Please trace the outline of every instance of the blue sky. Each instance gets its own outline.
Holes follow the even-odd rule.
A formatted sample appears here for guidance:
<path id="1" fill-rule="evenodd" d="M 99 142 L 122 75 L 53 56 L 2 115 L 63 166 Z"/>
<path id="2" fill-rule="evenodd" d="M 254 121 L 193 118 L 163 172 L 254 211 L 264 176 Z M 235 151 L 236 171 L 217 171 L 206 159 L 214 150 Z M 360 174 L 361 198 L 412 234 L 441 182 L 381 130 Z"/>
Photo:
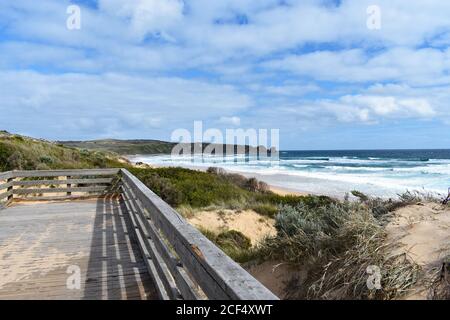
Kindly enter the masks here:
<path id="1" fill-rule="evenodd" d="M 13 132 L 50 139 L 145 138 L 169 140 L 172 131 L 179 128 L 193 129 L 193 121 L 202 120 L 205 128 L 231 128 L 280 129 L 280 145 L 285 149 L 449 148 L 450 141 L 450 1 L 392 1 L 230 0 L 95 0 L 75 1 L 51 0 L 0 0 L 0 128 Z M 67 5 L 78 4 L 81 9 L 81 30 L 70 30 L 66 28 Z M 381 9 L 380 29 L 372 30 L 367 27 L 367 6 L 375 4 Z"/>

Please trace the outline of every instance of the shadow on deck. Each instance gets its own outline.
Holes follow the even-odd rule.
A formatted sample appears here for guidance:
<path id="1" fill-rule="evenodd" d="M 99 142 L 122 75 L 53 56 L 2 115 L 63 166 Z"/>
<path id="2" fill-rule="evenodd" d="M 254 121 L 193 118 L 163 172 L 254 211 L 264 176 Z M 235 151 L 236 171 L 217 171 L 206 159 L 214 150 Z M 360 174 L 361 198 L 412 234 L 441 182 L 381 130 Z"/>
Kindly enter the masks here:
<path id="1" fill-rule="evenodd" d="M 90 200 L 31 203 L 16 203 L 0 212 L 0 299 L 157 299 L 158 297 L 136 241 L 129 215 L 122 201 L 112 196 Z M 81 275 L 78 289 L 77 274 Z"/>
<path id="2" fill-rule="evenodd" d="M 0 299 L 153 299 L 176 300 L 180 299 L 197 300 L 210 299 L 231 300 L 272 300 L 278 298 L 211 242 L 127 169 L 107 169 L 41 170 L 0 172 Z"/>

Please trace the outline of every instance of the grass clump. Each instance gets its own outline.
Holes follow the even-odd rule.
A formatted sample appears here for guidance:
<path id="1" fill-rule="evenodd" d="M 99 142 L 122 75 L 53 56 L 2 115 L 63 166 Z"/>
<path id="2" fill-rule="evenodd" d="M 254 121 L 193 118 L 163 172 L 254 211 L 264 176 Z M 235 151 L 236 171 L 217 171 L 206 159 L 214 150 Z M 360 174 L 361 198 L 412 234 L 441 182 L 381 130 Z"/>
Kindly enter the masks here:
<path id="1" fill-rule="evenodd" d="M 308 273 L 306 280 L 301 283 L 292 283 L 287 290 L 287 297 L 298 299 L 391 299 L 404 293 L 417 281 L 420 269 L 405 256 L 388 256 L 389 248 L 385 243 L 386 233 L 381 223 L 366 206 L 360 203 L 351 203 L 346 201 L 312 208 L 305 204 L 294 206 L 286 205 L 281 208 L 276 220 L 277 237 L 266 240 L 263 249 L 267 258 L 301 265 Z M 381 289 L 369 289 L 367 285 L 368 274 L 366 269 L 370 266 L 377 266 L 381 272 Z"/>
<path id="2" fill-rule="evenodd" d="M 200 227 L 199 230 L 202 234 L 219 247 L 221 250 L 235 261 L 239 263 L 244 263 L 255 260 L 260 256 L 260 251 L 258 247 L 252 247 L 251 240 L 246 236 L 240 232 L 235 230 L 227 230 L 220 232 L 216 232 Z"/>
<path id="3" fill-rule="evenodd" d="M 250 208 L 259 214 L 266 216 L 270 218 L 274 218 L 278 212 L 278 207 L 272 204 L 268 203 L 261 203 L 251 206 L 250 207 Z"/>

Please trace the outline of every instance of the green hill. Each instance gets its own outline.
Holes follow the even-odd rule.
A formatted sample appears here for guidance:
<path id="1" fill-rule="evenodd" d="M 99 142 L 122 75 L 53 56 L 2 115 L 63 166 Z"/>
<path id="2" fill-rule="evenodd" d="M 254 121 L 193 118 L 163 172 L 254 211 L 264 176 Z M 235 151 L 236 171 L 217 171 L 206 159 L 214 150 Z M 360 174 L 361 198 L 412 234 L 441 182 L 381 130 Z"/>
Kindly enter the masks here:
<path id="1" fill-rule="evenodd" d="M 98 150 L 112 152 L 122 155 L 147 154 L 170 154 L 176 143 L 156 140 L 143 140 L 139 139 L 131 140 L 103 139 L 105 140 L 79 141 L 59 141 L 58 143 L 68 147 L 72 147 L 90 150 Z M 258 147 L 242 146 L 244 152 L 240 152 L 238 149 L 238 145 L 219 145 L 211 144 L 215 147 L 223 147 L 223 153 L 226 153 L 227 147 L 232 147 L 235 153 L 256 153 L 259 149 L 262 153 L 267 149 L 262 146 Z M 202 143 L 202 150 L 203 150 L 210 145 L 209 143 Z M 195 144 L 191 143 L 191 149 L 193 152 Z M 198 143 L 196 147 L 200 147 L 200 143 Z"/>
<path id="2" fill-rule="evenodd" d="M 101 151 L 97 151 L 78 149 L 65 146 L 58 143 L 9 133 L 5 131 L 0 131 L 0 171 L 17 170 L 30 170 L 37 169 L 41 170 L 50 169 L 93 168 L 124 167 L 123 161 L 116 154 Z"/>
<path id="3" fill-rule="evenodd" d="M 82 141 L 59 141 L 58 143 L 68 147 L 72 147 L 90 150 L 98 150 L 110 152 L 114 152 L 118 154 L 126 155 L 137 154 L 169 154 L 174 146 L 176 144 L 157 140 L 127 140 L 107 139 L 102 140 Z"/>

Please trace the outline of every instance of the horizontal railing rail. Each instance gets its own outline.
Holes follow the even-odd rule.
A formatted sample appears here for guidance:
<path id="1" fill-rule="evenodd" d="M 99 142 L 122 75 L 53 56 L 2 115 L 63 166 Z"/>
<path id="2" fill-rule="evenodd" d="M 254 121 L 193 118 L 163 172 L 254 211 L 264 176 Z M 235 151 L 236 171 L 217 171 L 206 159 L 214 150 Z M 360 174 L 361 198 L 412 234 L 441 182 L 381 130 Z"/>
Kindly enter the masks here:
<path id="1" fill-rule="evenodd" d="M 0 202 L 4 205 L 16 200 L 49 200 L 70 199 L 89 196 L 99 196 L 114 193 L 120 194 L 123 201 L 123 210 L 129 213 L 134 232 L 149 273 L 152 277 L 160 299 L 185 299 L 194 300 L 198 299 L 245 300 L 274 300 L 278 298 L 190 224 L 178 213 L 126 169 L 89 169 L 87 170 L 61 170 L 15 171 L 0 173 Z"/>
<path id="2" fill-rule="evenodd" d="M 0 200 L 5 205 L 13 200 L 30 200 L 34 201 L 63 200 L 97 196 L 103 195 L 111 192 L 115 184 L 119 183 L 119 175 L 120 169 L 79 169 L 75 170 L 46 170 L 24 171 L 13 171 L 0 173 Z"/>
<path id="3" fill-rule="evenodd" d="M 270 300 L 277 299 L 277 297 L 192 226 L 171 207 L 148 188 L 141 181 L 126 170 L 121 170 L 123 195 L 129 209 L 134 217 L 134 222 L 143 250 L 148 252 L 147 258 L 162 268 L 155 267 L 158 272 L 154 274 L 156 283 L 160 283 L 159 289 L 161 298 L 173 298 L 178 295 L 186 299 L 197 299 L 201 297 L 206 297 L 210 299 L 246 299 Z M 148 266 L 153 269 L 152 265 Z"/>

